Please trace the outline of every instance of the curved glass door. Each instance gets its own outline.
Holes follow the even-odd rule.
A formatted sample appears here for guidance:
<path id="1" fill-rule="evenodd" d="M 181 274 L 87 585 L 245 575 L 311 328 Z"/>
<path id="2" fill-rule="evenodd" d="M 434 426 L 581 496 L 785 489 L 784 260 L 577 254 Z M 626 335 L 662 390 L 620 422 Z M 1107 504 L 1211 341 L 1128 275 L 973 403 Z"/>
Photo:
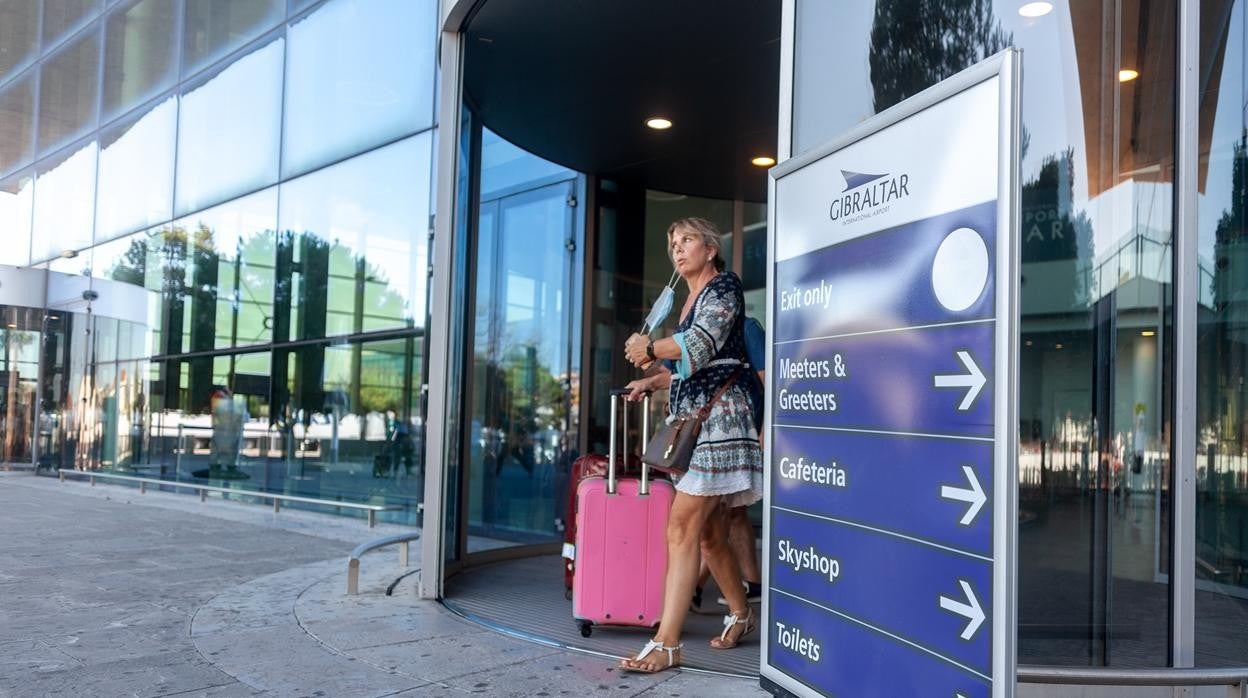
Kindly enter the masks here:
<path id="1" fill-rule="evenodd" d="M 568 431 L 572 428 L 574 344 L 572 331 L 579 302 L 575 302 L 573 257 L 575 248 L 574 178 L 481 203 L 479 211 L 472 366 L 470 370 L 466 453 L 469 466 L 464 492 L 469 552 L 513 545 L 556 541 L 561 534 L 561 505 L 566 496 L 566 475 L 572 456 Z"/>

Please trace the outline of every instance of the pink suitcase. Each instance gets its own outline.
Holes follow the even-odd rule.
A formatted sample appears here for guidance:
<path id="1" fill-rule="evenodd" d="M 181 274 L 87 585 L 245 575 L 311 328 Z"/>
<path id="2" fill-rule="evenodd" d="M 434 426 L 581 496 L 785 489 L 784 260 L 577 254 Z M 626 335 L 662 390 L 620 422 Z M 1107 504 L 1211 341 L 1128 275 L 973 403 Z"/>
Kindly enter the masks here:
<path id="1" fill-rule="evenodd" d="M 607 478 L 593 477 L 581 481 L 577 488 L 576 539 L 576 560 L 573 583 L 573 614 L 584 637 L 590 636 L 594 625 L 655 627 L 660 621 L 667 561 L 666 530 L 668 515 L 675 493 L 670 481 L 649 479 L 649 468 L 643 465 L 641 478 L 616 478 L 616 464 L 625 457 L 617 453 L 615 432 L 619 421 L 619 407 L 628 391 L 612 391 L 611 416 L 611 437 Z M 642 446 L 648 441 L 649 395 L 643 401 Z M 628 454 L 627 431 L 623 430 L 623 453 Z"/>

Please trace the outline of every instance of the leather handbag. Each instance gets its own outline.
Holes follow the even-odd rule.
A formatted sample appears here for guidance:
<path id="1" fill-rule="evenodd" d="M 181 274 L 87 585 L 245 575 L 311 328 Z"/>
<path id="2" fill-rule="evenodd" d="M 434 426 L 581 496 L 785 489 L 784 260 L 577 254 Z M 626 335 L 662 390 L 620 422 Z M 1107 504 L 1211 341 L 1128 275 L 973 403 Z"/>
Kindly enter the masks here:
<path id="1" fill-rule="evenodd" d="M 735 382 L 743 370 L 738 368 L 708 403 L 691 416 L 678 418 L 666 423 L 650 441 L 641 460 L 650 467 L 669 474 L 682 475 L 688 470 L 693 451 L 697 443 L 704 421 L 708 418 L 712 408 Z"/>

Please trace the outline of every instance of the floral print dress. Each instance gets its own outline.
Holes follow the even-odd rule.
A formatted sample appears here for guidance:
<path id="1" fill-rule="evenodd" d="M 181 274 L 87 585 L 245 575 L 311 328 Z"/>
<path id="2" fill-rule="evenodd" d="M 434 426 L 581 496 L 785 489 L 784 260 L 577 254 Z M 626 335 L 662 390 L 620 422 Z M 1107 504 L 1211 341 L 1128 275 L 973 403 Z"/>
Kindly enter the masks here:
<path id="1" fill-rule="evenodd" d="M 738 369 L 742 369 L 734 383 L 713 406 L 702 428 L 687 472 L 679 478 L 676 487 L 679 491 L 698 496 L 722 496 L 729 507 L 750 505 L 763 495 L 763 467 L 761 450 L 753 419 L 753 404 L 761 404 L 758 381 L 753 378 L 754 367 L 745 368 L 744 298 L 741 280 L 733 272 L 720 272 L 699 294 L 692 309 L 677 327 L 673 338 L 682 348 L 682 358 L 676 362 L 668 411 L 670 415 L 690 416 L 707 404 Z"/>

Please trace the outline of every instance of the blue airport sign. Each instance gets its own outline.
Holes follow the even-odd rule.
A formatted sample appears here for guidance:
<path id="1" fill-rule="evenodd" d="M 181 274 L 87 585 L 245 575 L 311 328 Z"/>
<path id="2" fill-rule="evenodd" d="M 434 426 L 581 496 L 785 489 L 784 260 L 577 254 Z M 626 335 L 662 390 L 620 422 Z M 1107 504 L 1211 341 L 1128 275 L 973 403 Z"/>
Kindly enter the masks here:
<path id="1" fill-rule="evenodd" d="M 763 684 L 774 691 L 804 695 L 872 695 L 1013 696 L 1015 680 L 1016 342 L 1017 249 L 1018 54 L 1008 50 L 873 119 L 832 144 L 779 166 L 772 171 L 767 430 Z"/>

